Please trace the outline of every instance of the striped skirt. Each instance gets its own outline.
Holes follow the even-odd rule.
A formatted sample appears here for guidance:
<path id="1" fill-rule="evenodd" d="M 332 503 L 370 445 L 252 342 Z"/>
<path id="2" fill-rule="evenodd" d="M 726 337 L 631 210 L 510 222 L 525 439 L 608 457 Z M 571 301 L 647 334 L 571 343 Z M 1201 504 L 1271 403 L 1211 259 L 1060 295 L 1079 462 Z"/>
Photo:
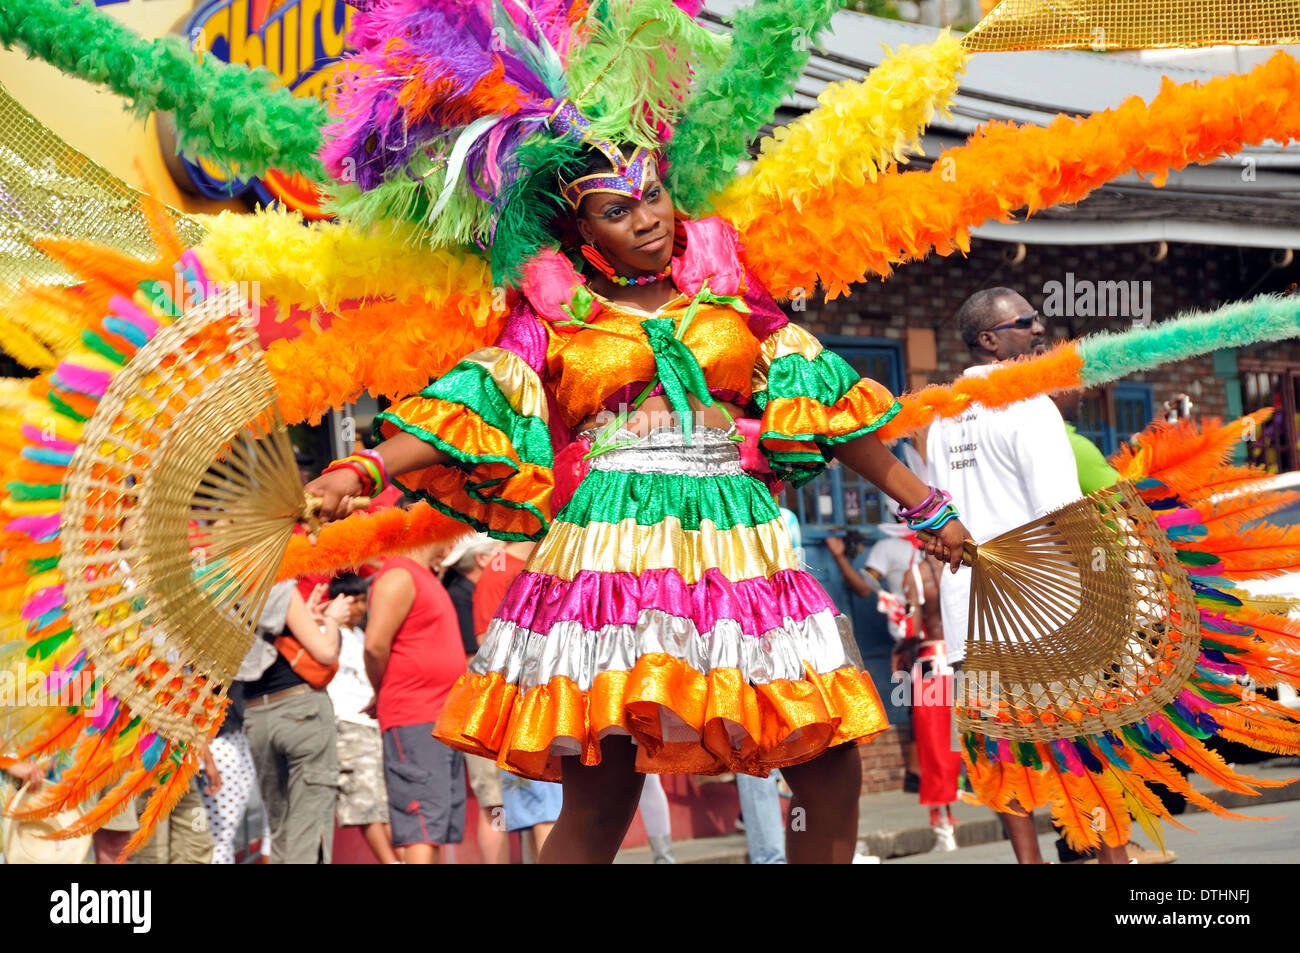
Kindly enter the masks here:
<path id="1" fill-rule="evenodd" d="M 864 741 L 888 727 L 879 696 L 862 668 L 846 621 L 814 578 L 800 569 L 777 506 L 764 484 L 741 470 L 737 446 L 720 430 L 696 428 L 690 448 L 676 429 L 657 430 L 630 447 L 599 455 L 510 589 L 468 671 L 453 688 L 434 735 L 459 750 L 492 758 L 504 769 L 536 780 L 560 780 L 561 757 L 578 756 L 585 765 L 599 763 L 601 738 L 629 734 L 637 744 L 637 770 L 654 773 L 767 773 L 770 769 L 809 760 L 832 745 Z"/>

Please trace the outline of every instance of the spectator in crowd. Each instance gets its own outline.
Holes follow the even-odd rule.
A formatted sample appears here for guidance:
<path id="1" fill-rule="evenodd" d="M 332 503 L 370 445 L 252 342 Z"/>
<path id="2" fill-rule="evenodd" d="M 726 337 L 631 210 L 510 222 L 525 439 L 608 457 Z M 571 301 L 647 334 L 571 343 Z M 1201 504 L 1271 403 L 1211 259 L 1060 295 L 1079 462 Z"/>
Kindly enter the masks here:
<path id="1" fill-rule="evenodd" d="M 927 458 L 935 486 L 951 493 L 974 539 L 981 543 L 1078 499 L 1081 495 L 1074 457 L 1060 413 L 1050 398 L 1043 394 L 995 410 L 973 403 L 960 417 L 939 419 L 931 425 L 927 439 Z M 964 374 L 982 377 L 1001 362 L 1046 350 L 1046 329 L 1038 314 L 1021 295 L 1009 288 L 1000 287 L 976 291 L 957 311 L 958 326 L 974 363 Z M 956 667 L 964 660 L 971 571 L 963 566 L 956 574 L 946 575 L 939 590 L 948 660 Z M 1042 864 L 1034 816 L 1014 805 L 1015 811 L 1000 815 L 1019 863 Z M 1102 863 L 1127 863 L 1125 848 L 1103 845 L 1099 852 Z"/>
<path id="2" fill-rule="evenodd" d="M 668 801 L 659 775 L 655 774 L 646 775 L 639 802 L 639 809 L 646 832 L 654 864 L 676 864 L 672 849 L 671 826 Z"/>
<path id="3" fill-rule="evenodd" d="M 891 674 L 905 671 L 909 664 L 898 651 L 905 637 L 907 609 L 902 595 L 905 575 L 919 557 L 912 543 L 900 535 L 906 526 L 897 522 L 880 523 L 879 529 L 884 535 L 870 547 L 862 572 L 852 566 L 857 550 L 849 548 L 854 544 L 847 538 L 827 537 L 824 542 L 849 590 L 860 598 L 874 600 L 877 609 L 886 620 L 889 633 L 895 644 L 891 657 Z M 907 745 L 903 790 L 908 793 L 918 793 L 920 784 L 920 763 L 914 738 Z"/>
<path id="4" fill-rule="evenodd" d="M 364 648 L 368 582 L 357 574 L 343 573 L 329 583 L 330 597 L 347 596 L 351 598 L 350 614 L 340 628 L 339 669 L 327 688 L 334 709 L 339 770 L 336 820 L 339 827 L 359 827 L 368 846 L 378 862 L 386 864 L 399 862 L 392 845 L 387 793 L 384 778 L 382 741 L 377 720 L 365 711 L 373 696 L 365 667 Z"/>
<path id="5" fill-rule="evenodd" d="M 142 865 L 167 864 L 212 864 L 214 854 L 214 840 L 203 798 L 205 794 L 217 795 L 221 790 L 222 781 L 208 745 L 204 744 L 200 751 L 203 772 L 192 779 L 186 792 L 167 815 L 160 820 L 148 840 L 128 858 L 128 863 Z M 136 811 L 142 810 L 151 793 L 147 792 L 137 800 Z"/>
<path id="6" fill-rule="evenodd" d="M 536 858 L 559 815 L 562 804 L 562 787 L 559 783 L 537 782 L 515 776 L 502 776 L 502 800 L 506 831 L 522 833 L 527 855 Z M 474 618 L 478 644 L 482 644 L 491 621 L 514 579 L 523 569 L 536 543 L 526 542 L 512 542 L 495 551 L 483 568 L 473 595 Z"/>
<path id="7" fill-rule="evenodd" d="M 271 864 L 329 863 L 332 851 L 338 770 L 334 714 L 327 692 L 310 684 L 294 665 L 305 671 L 338 663 L 340 628 L 351 612 L 351 599 L 345 595 L 334 600 L 322 611 L 318 609 L 328 587 L 321 585 L 314 588 L 310 602 L 302 598 L 293 579 L 274 586 L 257 624 L 260 637 L 271 642 L 288 633 L 301 647 L 292 660 L 279 651 L 264 672 L 245 686 L 245 729 L 256 770 L 263 807 L 268 817 L 272 841 Z M 321 615 L 322 625 L 318 625 L 314 613 Z"/>
<path id="8" fill-rule="evenodd" d="M 453 601 L 432 571 L 443 547 L 431 543 L 385 560 L 372 582 L 364 646 L 366 672 L 376 697 L 368 710 L 376 715 L 382 736 L 384 768 L 393 844 L 404 863 L 439 863 L 441 845 L 458 843 L 463 839 L 466 790 L 462 755 L 432 738 L 432 730 L 451 687 L 467 668 Z"/>
<path id="9" fill-rule="evenodd" d="M 213 864 L 229 865 L 235 862 L 234 845 L 253 789 L 257 782 L 256 773 L 244 728 L 244 682 L 237 680 L 231 683 L 225 716 L 217 734 L 208 745 L 220 782 L 219 786 L 208 785 L 201 790 L 213 841 Z"/>
<path id="10" fill-rule="evenodd" d="M 736 780 L 741 809 L 741 817 L 746 837 L 750 864 L 787 864 L 784 836 L 784 813 L 780 802 L 779 775 L 774 772 L 765 779 L 743 774 L 736 774 Z"/>
<path id="11" fill-rule="evenodd" d="M 952 705 L 954 688 L 951 670 L 947 665 L 939 597 L 943 563 L 918 551 L 918 557 L 904 577 L 903 595 L 911 620 L 909 637 L 901 648 L 905 669 L 910 675 L 903 683 L 907 687 L 913 739 L 919 765 L 918 795 L 921 805 L 929 808 L 929 822 L 935 837 L 934 851 L 951 852 L 957 850 L 954 819 L 950 806 L 957 798 L 957 788 L 961 767 L 960 755 L 951 746 Z"/>
<path id="12" fill-rule="evenodd" d="M 445 571 L 443 583 L 454 605 L 467 662 L 478 652 L 479 641 L 475 625 L 473 596 L 476 586 L 489 562 L 504 544 L 481 533 L 474 533 L 458 539 L 441 561 Z M 501 771 L 492 760 L 467 753 L 464 757 L 470 785 L 478 805 L 477 840 L 484 864 L 508 864 L 510 860 L 510 840 L 505 828 Z"/>

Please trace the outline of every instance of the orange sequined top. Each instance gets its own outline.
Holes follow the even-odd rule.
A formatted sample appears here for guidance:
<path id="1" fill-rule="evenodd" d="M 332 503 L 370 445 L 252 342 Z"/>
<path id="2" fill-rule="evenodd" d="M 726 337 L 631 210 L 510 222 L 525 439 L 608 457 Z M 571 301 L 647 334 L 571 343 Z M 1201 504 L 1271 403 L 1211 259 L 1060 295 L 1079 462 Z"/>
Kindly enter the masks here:
<path id="1" fill-rule="evenodd" d="M 830 446 L 860 437 L 887 422 L 899 408 L 887 388 L 863 378 L 804 329 L 790 323 L 761 285 L 740 266 L 727 294 L 714 294 L 707 279 L 691 287 L 689 258 L 679 270 L 674 258 L 674 279 L 683 293 L 653 313 L 586 295 L 586 305 L 545 319 L 526 297 L 517 304 L 497 345 L 474 352 L 423 391 L 377 416 L 377 427 L 385 437 L 402 429 L 447 452 L 451 462 L 405 475 L 400 485 L 466 523 L 505 539 L 538 539 L 547 531 L 555 452 L 570 440 L 572 428 L 599 411 L 631 405 L 650 380 L 678 407 L 688 393 L 740 405 L 748 416 L 759 418 L 759 448 L 776 478 L 802 484 L 823 469 Z"/>

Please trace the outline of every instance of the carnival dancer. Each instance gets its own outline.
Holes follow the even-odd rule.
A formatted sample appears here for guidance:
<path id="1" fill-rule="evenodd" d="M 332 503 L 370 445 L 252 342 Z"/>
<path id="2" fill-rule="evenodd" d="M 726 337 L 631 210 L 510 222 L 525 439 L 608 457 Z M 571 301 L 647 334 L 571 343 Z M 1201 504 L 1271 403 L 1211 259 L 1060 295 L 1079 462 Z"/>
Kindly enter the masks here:
<path id="1" fill-rule="evenodd" d="M 762 414 L 763 449 L 777 474 L 806 480 L 833 454 L 936 529 L 931 551 L 956 566 L 966 534 L 947 497 L 923 485 L 871 434 L 898 406 L 883 387 L 858 375 L 784 316 L 739 261 L 734 234 L 723 222 L 677 220 L 653 151 L 604 145 L 562 187 L 572 226 L 594 271 L 580 312 L 567 322 L 540 319 L 545 303 L 524 295 L 496 347 L 476 352 L 424 391 L 379 416 L 387 439 L 367 460 L 344 460 L 307 486 L 327 519 L 347 513 L 348 498 L 372 491 L 384 477 L 506 538 L 546 535 L 507 596 L 468 675 L 454 688 L 435 733 L 441 740 L 527 777 L 564 781 L 564 809 L 541 860 L 553 862 L 611 861 L 636 809 L 643 773 L 783 770 L 808 823 L 806 832 L 787 834 L 790 861 L 850 861 L 856 840 L 861 765 L 854 746 L 888 727 L 878 696 L 857 660 L 845 623 L 813 578 L 798 569 L 775 502 L 762 482 L 740 470 L 733 420 L 749 412 Z M 573 428 L 591 467 L 546 534 L 549 482 L 538 473 L 551 458 L 549 422 Z"/>

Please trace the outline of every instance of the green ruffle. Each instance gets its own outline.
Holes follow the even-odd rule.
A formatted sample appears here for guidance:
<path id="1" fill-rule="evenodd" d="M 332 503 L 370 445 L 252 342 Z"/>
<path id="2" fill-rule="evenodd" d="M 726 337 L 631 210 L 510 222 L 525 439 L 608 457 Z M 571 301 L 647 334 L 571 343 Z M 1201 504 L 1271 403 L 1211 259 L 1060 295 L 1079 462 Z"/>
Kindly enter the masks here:
<path id="1" fill-rule="evenodd" d="M 554 462 L 548 423 L 538 417 L 521 415 L 514 410 L 488 371 L 478 364 L 462 362 L 441 378 L 429 385 L 419 396 L 462 406 L 505 435 L 514 448 L 520 461 L 550 468 Z M 460 447 L 457 459 L 475 463 L 483 461 L 512 462 L 507 459 L 488 454 L 477 454 Z"/>
<path id="2" fill-rule="evenodd" d="M 540 530 L 532 535 L 501 530 L 453 507 L 424 490 L 408 486 L 397 479 L 392 482 L 409 495 L 425 500 L 442 512 L 496 538 L 511 540 L 539 540 L 549 528 L 549 516 L 530 503 L 502 497 L 497 490 L 506 480 L 499 477 L 475 481 L 472 474 L 476 468 L 485 463 L 502 463 L 518 473 L 518 461 L 550 469 L 554 463 L 548 424 L 540 418 L 516 413 L 490 375 L 481 365 L 463 362 L 421 392 L 420 397 L 456 406 L 504 434 L 516 453 L 519 460 L 452 444 L 443 437 L 399 416 L 391 409 L 376 415 L 373 428 L 376 438 L 383 439 L 382 426 L 386 422 L 419 438 L 452 458 L 452 465 L 468 472 L 462 488 L 467 495 L 488 506 L 499 506 L 528 512 L 539 521 Z"/>
<path id="3" fill-rule="evenodd" d="M 634 517 L 639 525 L 655 525 L 670 516 L 678 518 L 684 530 L 697 531 L 706 519 L 720 530 L 758 526 L 779 518 L 779 511 L 770 493 L 751 477 L 743 475 L 725 475 L 703 478 L 677 474 L 646 474 L 591 469 L 561 513 L 564 522 L 584 526 L 594 523 L 615 523 Z"/>
<path id="4" fill-rule="evenodd" d="M 838 402 L 862 378 L 841 356 L 825 348 L 812 361 L 799 354 L 788 354 L 774 360 L 769 368 L 767 389 L 754 394 L 754 402 L 762 411 L 770 400 L 804 397 L 829 407 Z"/>

